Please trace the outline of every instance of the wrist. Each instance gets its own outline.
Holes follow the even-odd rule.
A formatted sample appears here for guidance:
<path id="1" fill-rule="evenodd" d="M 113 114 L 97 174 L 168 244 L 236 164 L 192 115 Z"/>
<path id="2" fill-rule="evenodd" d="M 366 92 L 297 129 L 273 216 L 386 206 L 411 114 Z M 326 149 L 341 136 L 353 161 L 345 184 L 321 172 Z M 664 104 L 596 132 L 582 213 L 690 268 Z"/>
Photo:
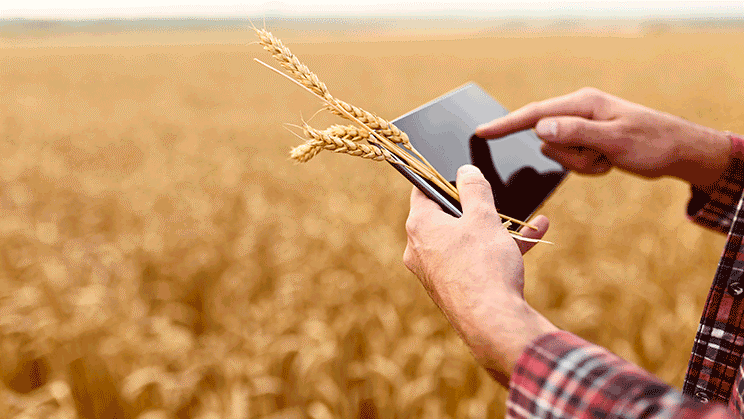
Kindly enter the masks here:
<path id="1" fill-rule="evenodd" d="M 500 384 L 507 387 L 512 373 L 521 355 L 528 346 L 540 336 L 560 330 L 521 298 L 514 304 L 511 315 L 491 317 L 497 322 L 486 324 L 481 323 L 484 327 L 477 331 L 473 330 L 465 340 L 478 363 L 486 369 Z"/>
<path id="2" fill-rule="evenodd" d="M 721 176 L 728 165 L 732 152 L 732 139 L 724 132 L 701 126 L 695 126 L 694 132 L 687 136 L 684 143 L 679 148 L 677 162 L 671 174 L 705 191 L 709 191 L 715 183 Z"/>

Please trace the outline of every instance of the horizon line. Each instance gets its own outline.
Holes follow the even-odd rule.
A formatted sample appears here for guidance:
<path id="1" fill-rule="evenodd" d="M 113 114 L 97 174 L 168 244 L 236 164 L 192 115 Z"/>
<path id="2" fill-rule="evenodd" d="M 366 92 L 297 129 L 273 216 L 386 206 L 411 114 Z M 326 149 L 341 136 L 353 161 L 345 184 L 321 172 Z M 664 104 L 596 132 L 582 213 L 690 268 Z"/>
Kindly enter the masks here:
<path id="1" fill-rule="evenodd" d="M 138 15 L 124 16 L 120 15 L 80 16 L 0 16 L 0 22 L 17 21 L 50 21 L 105 22 L 128 21 L 160 21 L 164 20 L 179 21 L 243 21 L 248 22 L 254 19 L 279 20 L 350 20 L 381 19 L 390 20 L 431 19 L 455 21 L 504 21 L 525 20 L 556 21 L 569 19 L 584 20 L 627 21 L 661 20 L 672 21 L 690 21 L 713 20 L 744 21 L 744 16 L 735 13 L 710 15 L 698 14 L 678 15 L 674 14 L 662 15 L 636 15 L 598 14 L 594 15 L 578 14 L 532 15 L 526 14 L 522 15 L 518 14 L 510 15 L 497 14 L 489 15 L 474 12 L 469 14 L 422 13 L 418 14 L 378 14 L 370 13 L 346 14 L 342 13 L 332 14 L 275 14 L 227 15 Z"/>
<path id="2" fill-rule="evenodd" d="M 99 8 L 92 9 L 80 8 L 52 8 L 42 9 L 0 8 L 0 20 L 15 19 L 37 20 L 42 19 L 67 20 L 137 19 L 229 19 L 254 17 L 292 18 L 454 18 L 483 20 L 497 18 L 604 18 L 637 19 L 642 18 L 655 19 L 744 18 L 744 2 L 719 1 L 697 3 L 683 0 L 676 4 L 631 0 L 620 3 L 585 0 L 576 2 L 570 1 L 544 0 L 540 2 L 523 3 L 519 6 L 503 3 L 495 3 L 490 6 L 465 7 L 446 3 L 418 3 L 417 8 L 410 4 L 400 3 L 395 5 L 388 3 L 350 5 L 346 4 L 333 7 L 318 4 L 314 9 L 304 5 L 293 5 L 276 1 L 267 3 L 257 8 L 244 5 L 217 5 L 208 7 L 197 5 L 172 7 L 162 6 Z"/>

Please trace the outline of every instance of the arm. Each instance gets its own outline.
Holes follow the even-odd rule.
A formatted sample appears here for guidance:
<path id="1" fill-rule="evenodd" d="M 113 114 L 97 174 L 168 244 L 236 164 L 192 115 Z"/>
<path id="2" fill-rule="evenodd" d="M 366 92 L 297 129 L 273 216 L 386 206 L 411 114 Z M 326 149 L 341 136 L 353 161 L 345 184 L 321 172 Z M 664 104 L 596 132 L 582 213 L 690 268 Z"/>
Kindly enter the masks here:
<path id="1" fill-rule="evenodd" d="M 693 400 L 634 365 L 629 363 L 600 347 L 589 343 L 567 332 L 558 332 L 539 337 L 522 354 L 512 376 L 507 403 L 507 417 L 512 418 L 590 418 L 736 418 L 723 404 L 712 403 L 706 405 Z"/>
<path id="2" fill-rule="evenodd" d="M 458 219 L 449 215 L 417 189 L 413 188 L 410 213 L 406 225 L 408 240 L 403 259 L 407 267 L 419 278 L 431 297 L 472 351 L 475 357 L 502 385 L 507 386 L 512 371 L 519 355 L 529 343 L 540 335 L 558 329 L 528 305 L 523 298 L 524 268 L 521 254 L 531 247 L 526 243 L 517 244 L 503 226 L 495 208 L 490 185 L 475 166 L 464 166 L 458 171 L 457 184 L 464 215 Z M 538 217 L 533 222 L 539 230 L 521 230 L 527 237 L 541 238 L 548 226 L 546 217 Z"/>
<path id="3" fill-rule="evenodd" d="M 475 358 L 499 383 L 509 388 L 508 417 L 543 417 L 564 418 L 573 417 L 632 418 L 665 417 L 732 418 L 724 406 L 698 404 L 636 367 L 602 349 L 560 330 L 527 304 L 523 297 L 524 270 L 522 255 L 530 246 L 520 247 L 505 230 L 494 207 L 490 186 L 476 167 L 465 166 L 458 171 L 457 184 L 463 208 L 462 218 L 451 217 L 414 187 L 411 199 L 411 209 L 406 225 L 408 241 L 404 256 L 405 265 L 418 276 L 428 293 L 471 350 Z M 548 226 L 547 219 L 539 216 L 535 221 L 539 231 L 523 230 L 524 234 L 534 238 L 542 237 Z"/>
<path id="4" fill-rule="evenodd" d="M 614 166 L 627 171 L 647 177 L 673 176 L 684 180 L 704 190 L 709 190 L 727 166 L 731 152 L 731 141 L 725 133 L 690 122 L 678 117 L 639 105 L 591 88 L 586 88 L 567 95 L 530 104 L 478 128 L 475 134 L 486 139 L 501 137 L 516 131 L 533 128 L 544 142 L 542 152 L 575 172 L 590 174 L 604 173 Z"/>
<path id="5" fill-rule="evenodd" d="M 601 174 L 614 167 L 647 177 L 673 176 L 688 181 L 692 187 L 692 197 L 688 206 L 688 215 L 697 223 L 724 233 L 728 231 L 739 198 L 744 188 L 743 164 L 744 154 L 744 138 L 730 133 L 725 133 L 690 122 L 678 117 L 635 104 L 592 88 L 586 88 L 567 95 L 530 104 L 478 128 L 476 135 L 487 139 L 500 137 L 521 130 L 533 128 L 543 141 L 542 152 L 572 170 L 586 174 Z"/>

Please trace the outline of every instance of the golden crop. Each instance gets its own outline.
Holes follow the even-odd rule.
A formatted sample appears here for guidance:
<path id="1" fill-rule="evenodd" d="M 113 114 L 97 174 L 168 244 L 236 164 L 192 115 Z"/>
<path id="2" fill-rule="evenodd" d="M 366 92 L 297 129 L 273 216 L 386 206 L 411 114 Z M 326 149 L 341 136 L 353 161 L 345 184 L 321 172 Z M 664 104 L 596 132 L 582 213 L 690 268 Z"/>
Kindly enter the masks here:
<path id="1" fill-rule="evenodd" d="M 324 154 L 301 166 L 286 158 L 296 140 L 281 125 L 311 117 L 322 105 L 306 93 L 251 61 L 261 53 L 250 30 L 219 33 L 143 33 L 0 39 L 0 417 L 279 418 L 387 417 L 474 418 L 502 416 L 505 393 L 481 370 L 401 260 L 410 185 L 390 167 Z M 510 109 L 588 85 L 716 128 L 744 132 L 744 58 L 733 49 L 742 32 L 673 30 L 665 33 L 498 36 L 451 40 L 416 34 L 402 43 L 350 33 L 345 42 L 292 42 L 293 49 L 340 96 L 389 120 L 467 81 L 476 81 Z M 555 246 L 538 245 L 527 257 L 527 299 L 560 326 L 604 346 L 679 387 L 699 317 L 725 239 L 685 220 L 686 184 L 670 179 L 647 181 L 616 171 L 604 177 L 571 176 L 541 211 L 553 221 L 547 237 Z M 313 122 L 323 127 L 334 121 L 319 114 Z"/>

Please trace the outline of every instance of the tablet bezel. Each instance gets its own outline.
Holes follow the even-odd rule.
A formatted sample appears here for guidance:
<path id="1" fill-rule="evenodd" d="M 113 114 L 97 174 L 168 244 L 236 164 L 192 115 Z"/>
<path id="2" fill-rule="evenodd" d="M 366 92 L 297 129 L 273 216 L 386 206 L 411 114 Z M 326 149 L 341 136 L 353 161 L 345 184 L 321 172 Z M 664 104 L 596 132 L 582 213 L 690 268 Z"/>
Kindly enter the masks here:
<path id="1" fill-rule="evenodd" d="M 435 133 L 429 137 L 437 137 L 439 129 L 458 131 L 459 142 L 479 125 L 507 113 L 506 109 L 476 84 L 471 82 L 449 92 L 395 119 L 393 123 L 407 133 L 419 152 L 432 162 L 435 168 L 447 177 L 438 166 L 449 166 L 444 169 L 449 172 L 449 177 L 454 182 L 453 168 L 452 164 L 442 164 L 441 153 L 435 155 L 429 146 L 419 147 L 428 133 Z M 473 163 L 474 160 L 491 184 L 497 206 L 505 214 L 525 221 L 535 213 L 562 182 L 569 171 L 551 160 L 551 169 L 541 173 L 530 164 L 523 164 L 524 160 L 517 160 L 519 169 L 500 173 L 522 173 L 524 168 L 530 168 L 528 179 L 542 181 L 540 196 L 528 195 L 531 188 L 521 188 L 517 191 L 510 188 L 501 178 L 497 164 L 490 155 L 491 167 L 473 155 L 475 139 L 488 145 L 488 151 L 493 148 L 490 142 L 499 140 L 481 140 L 471 134 L 470 142 L 468 146 L 470 153 L 469 161 L 464 161 L 462 155 L 455 159 L 460 163 Z M 462 216 L 462 209 L 459 203 L 439 188 L 401 164 L 391 164 L 405 177 L 422 191 L 428 197 L 438 203 L 443 210 L 456 217 Z M 511 144 L 519 144 L 516 155 L 510 155 L 508 161 L 512 167 L 515 163 L 511 157 L 529 158 L 542 164 L 547 158 L 539 152 L 539 138 L 530 130 L 512 134 L 522 142 L 538 142 L 527 147 L 523 147 L 513 139 Z M 414 120 L 422 111 L 435 105 L 441 107 L 454 104 L 458 108 L 454 110 L 458 115 L 445 115 L 444 119 L 458 117 L 458 120 L 444 121 L 438 119 L 434 122 L 423 119 Z M 499 195 L 510 195 L 510 199 L 525 199 L 532 203 L 528 205 L 514 205 L 510 214 L 509 205 L 505 206 L 503 196 L 500 206 L 497 191 Z M 461 155 L 463 146 L 453 145 Z M 517 229 L 517 225 L 511 227 Z"/>

